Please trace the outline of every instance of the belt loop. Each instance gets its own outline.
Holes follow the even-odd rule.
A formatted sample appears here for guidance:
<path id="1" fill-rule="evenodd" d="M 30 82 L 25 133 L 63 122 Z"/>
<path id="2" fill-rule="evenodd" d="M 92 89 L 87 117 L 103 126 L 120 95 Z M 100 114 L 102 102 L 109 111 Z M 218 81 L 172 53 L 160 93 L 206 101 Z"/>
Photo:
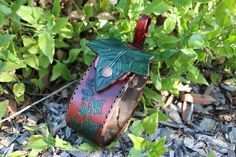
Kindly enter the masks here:
<path id="1" fill-rule="evenodd" d="M 138 48 L 143 49 L 143 45 L 149 29 L 149 26 L 151 22 L 151 17 L 147 15 L 143 14 L 139 20 L 137 22 L 135 30 L 135 34 L 134 36 L 132 45 Z"/>

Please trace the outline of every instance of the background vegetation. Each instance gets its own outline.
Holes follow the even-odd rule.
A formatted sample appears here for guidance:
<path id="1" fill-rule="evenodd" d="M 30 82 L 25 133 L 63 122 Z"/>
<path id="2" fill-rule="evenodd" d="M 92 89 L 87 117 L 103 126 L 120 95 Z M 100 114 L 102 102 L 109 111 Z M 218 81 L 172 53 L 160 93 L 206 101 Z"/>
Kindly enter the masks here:
<path id="1" fill-rule="evenodd" d="M 224 80 L 230 78 L 235 78 L 236 61 L 236 21 L 235 0 L 118 0 L 76 0 L 72 1 L 60 0 L 49 1 L 17 0 L 13 1 L 7 0 L 1 0 L 0 6 L 0 119 L 5 115 L 9 103 L 16 102 L 18 108 L 22 107 L 22 104 L 28 101 L 34 101 L 31 98 L 32 93 L 43 93 L 54 91 L 59 85 L 78 78 L 82 75 L 86 68 L 91 62 L 95 56 L 86 45 L 86 41 L 98 38 L 104 38 L 110 36 L 114 36 L 126 42 L 132 41 L 136 21 L 142 13 L 152 16 L 152 21 L 145 46 L 147 53 L 151 53 L 155 56 L 155 60 L 152 66 L 150 81 L 141 100 L 144 113 L 150 116 L 141 121 L 136 121 L 133 125 L 134 129 L 130 137 L 134 143 L 134 149 L 132 149 L 130 154 L 142 153 L 146 152 L 148 156 L 159 155 L 165 151 L 165 147 L 160 147 L 164 144 L 165 138 L 158 141 L 150 142 L 139 136 L 144 131 L 150 134 L 155 133 L 157 118 L 166 119 L 164 115 L 152 108 L 155 103 L 163 103 L 160 91 L 168 91 L 178 97 L 180 83 L 187 84 L 194 83 L 207 85 L 210 83 L 217 84 L 220 80 Z M 153 129 L 146 126 L 154 126 Z"/>

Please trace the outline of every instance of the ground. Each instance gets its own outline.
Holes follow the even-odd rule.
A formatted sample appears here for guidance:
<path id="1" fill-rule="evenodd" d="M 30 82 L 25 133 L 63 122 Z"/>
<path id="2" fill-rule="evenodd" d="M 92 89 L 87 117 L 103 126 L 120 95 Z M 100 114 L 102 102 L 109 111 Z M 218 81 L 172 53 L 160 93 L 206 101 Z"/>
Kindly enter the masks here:
<path id="1" fill-rule="evenodd" d="M 236 126 L 235 122 L 236 114 L 235 110 L 236 106 L 234 96 L 234 90 L 222 84 L 218 86 L 211 85 L 207 87 L 196 86 L 181 86 L 183 92 L 199 93 L 192 96 L 196 99 L 192 103 L 189 99 L 189 94 L 184 95 L 179 99 L 165 92 L 163 94 L 166 100 L 164 106 L 157 105 L 156 107 L 171 118 L 167 121 L 160 121 L 159 126 L 155 134 L 151 135 L 143 134 L 142 136 L 151 141 L 157 138 L 160 138 L 166 135 L 167 139 L 165 145 L 168 150 L 163 156 L 167 156 L 172 157 L 176 156 L 180 157 L 185 156 L 193 156 L 193 157 L 214 155 L 218 157 L 223 156 L 232 157 L 236 156 L 235 152 L 236 136 Z M 23 126 L 42 126 L 46 125 L 49 129 L 50 133 L 55 137 L 57 135 L 62 139 L 69 142 L 74 146 L 78 146 L 85 140 L 77 134 L 74 130 L 66 126 L 65 115 L 65 111 L 67 107 L 69 96 L 74 87 L 70 86 L 70 87 L 53 96 L 28 110 L 23 114 L 16 116 L 16 118 L 2 124 L 2 129 L 0 133 L 0 153 L 5 156 L 17 150 L 26 150 L 25 146 L 29 137 L 33 134 L 39 134 L 41 131 L 30 131 Z M 128 156 L 130 150 L 133 146 L 131 141 L 128 136 L 131 128 L 127 128 L 125 132 L 108 148 L 100 148 L 94 152 L 70 151 L 64 151 L 52 146 L 47 150 L 40 153 L 39 156 L 60 156 L 64 157 L 75 156 L 92 156 L 96 157 L 105 156 L 113 156 L 118 157 Z M 138 108 L 131 120 L 142 119 L 142 113 Z M 204 94 L 204 98 L 202 95 L 198 98 L 198 94 Z M 203 104 L 196 104 L 200 101 Z"/>

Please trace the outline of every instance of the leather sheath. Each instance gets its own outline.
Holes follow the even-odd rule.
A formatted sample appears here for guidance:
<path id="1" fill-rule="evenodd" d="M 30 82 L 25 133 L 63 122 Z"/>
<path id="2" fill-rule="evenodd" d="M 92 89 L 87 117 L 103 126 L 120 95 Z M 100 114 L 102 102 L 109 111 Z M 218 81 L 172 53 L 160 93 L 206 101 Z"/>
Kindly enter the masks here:
<path id="1" fill-rule="evenodd" d="M 79 134 L 83 136 L 101 146 L 105 146 L 112 142 L 123 130 L 131 117 L 140 100 L 143 93 L 143 90 L 146 84 L 148 77 L 130 72 L 123 76 L 122 78 L 118 79 L 110 85 L 101 91 L 97 91 L 95 86 L 96 82 L 95 75 L 96 77 L 96 69 L 98 56 L 89 68 L 88 68 L 83 77 L 80 81 L 76 86 L 73 94 L 70 100 L 67 111 L 66 118 L 67 124 L 72 128 L 79 132 Z M 137 23 L 136 29 L 135 36 L 133 43 L 130 47 L 134 47 L 138 49 L 142 48 L 146 32 L 150 23 L 150 17 L 143 15 Z M 141 30 L 144 33 L 140 33 Z M 137 32 L 137 27 L 139 29 Z"/>

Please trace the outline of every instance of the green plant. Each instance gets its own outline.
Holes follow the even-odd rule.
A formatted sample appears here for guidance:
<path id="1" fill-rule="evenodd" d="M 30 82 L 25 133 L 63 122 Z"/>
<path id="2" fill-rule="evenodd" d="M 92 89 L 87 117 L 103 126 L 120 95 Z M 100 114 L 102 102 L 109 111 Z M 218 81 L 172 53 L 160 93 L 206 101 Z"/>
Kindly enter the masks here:
<path id="1" fill-rule="evenodd" d="M 89 151 L 93 151 L 99 148 L 96 147 L 96 146 L 90 143 L 85 142 L 78 146 L 73 146 L 68 142 L 62 139 L 57 136 L 54 138 L 49 132 L 47 127 L 45 126 L 25 126 L 24 128 L 29 131 L 35 131 L 39 132 L 39 134 L 35 134 L 30 137 L 29 138 L 26 147 L 26 148 L 31 151 L 29 153 L 26 151 L 25 150 L 21 151 L 17 151 L 10 155 L 14 156 L 14 154 L 27 154 L 32 157 L 34 156 L 38 156 L 39 153 L 44 151 L 48 149 L 50 147 L 56 147 L 60 149 L 61 150 L 66 150 Z"/>
<path id="2" fill-rule="evenodd" d="M 161 139 L 155 139 L 155 141 L 149 141 L 142 137 L 141 136 L 142 133 L 152 134 L 156 133 L 158 121 L 159 119 L 165 121 L 169 118 L 162 113 L 163 112 L 151 110 L 149 111 L 150 115 L 142 120 L 138 120 L 134 121 L 131 127 L 130 126 L 131 131 L 131 135 L 130 133 L 129 136 L 131 139 L 134 145 L 134 147 L 130 150 L 129 155 L 130 157 L 139 156 L 146 156 L 150 157 L 155 156 L 159 156 L 166 152 L 166 148 L 164 146 L 166 139 L 166 137 L 162 137 Z"/>

